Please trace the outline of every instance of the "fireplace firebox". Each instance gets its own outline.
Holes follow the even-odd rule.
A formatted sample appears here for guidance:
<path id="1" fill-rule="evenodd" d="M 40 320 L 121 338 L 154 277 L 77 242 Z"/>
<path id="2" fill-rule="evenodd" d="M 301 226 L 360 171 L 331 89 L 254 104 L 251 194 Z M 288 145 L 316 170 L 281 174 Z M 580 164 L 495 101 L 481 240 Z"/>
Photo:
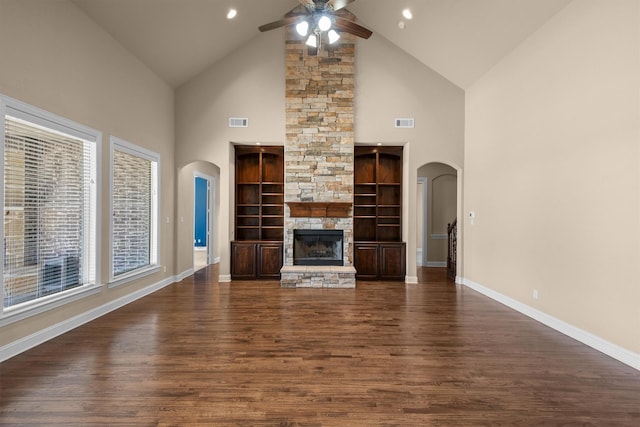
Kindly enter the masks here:
<path id="1" fill-rule="evenodd" d="M 294 242 L 293 246 L 294 252 L 293 262 L 295 265 L 319 266 L 317 265 L 339 266 L 343 266 L 343 242 L 344 234 L 342 230 L 329 230 L 325 229 L 311 230 L 303 229 L 305 230 L 294 229 Z"/>

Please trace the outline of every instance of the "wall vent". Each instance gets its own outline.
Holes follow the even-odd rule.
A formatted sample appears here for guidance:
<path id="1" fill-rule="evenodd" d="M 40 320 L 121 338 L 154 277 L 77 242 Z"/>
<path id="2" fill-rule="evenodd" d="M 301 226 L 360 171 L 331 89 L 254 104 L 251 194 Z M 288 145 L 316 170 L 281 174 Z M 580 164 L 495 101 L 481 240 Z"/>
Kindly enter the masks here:
<path id="1" fill-rule="evenodd" d="M 248 126 L 248 118 L 244 118 L 233 117 L 229 118 L 229 127 L 232 128 L 247 128 Z"/>
<path id="2" fill-rule="evenodd" d="M 395 121 L 395 128 L 414 128 L 414 118 L 396 118 Z"/>

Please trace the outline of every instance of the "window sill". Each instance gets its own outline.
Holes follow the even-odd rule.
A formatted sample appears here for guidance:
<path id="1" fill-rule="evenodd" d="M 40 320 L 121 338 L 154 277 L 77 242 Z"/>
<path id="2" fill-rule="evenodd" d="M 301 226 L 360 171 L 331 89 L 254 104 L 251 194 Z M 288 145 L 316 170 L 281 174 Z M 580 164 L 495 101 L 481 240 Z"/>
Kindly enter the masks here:
<path id="1" fill-rule="evenodd" d="M 37 300 L 25 302 L 12 307 L 4 308 L 0 318 L 0 327 L 44 313 L 48 311 L 100 292 L 102 287 L 100 284 L 92 284 L 75 288 L 45 297 Z"/>
<path id="2" fill-rule="evenodd" d="M 161 267 L 160 265 L 152 265 L 150 266 L 144 267 L 130 272 L 124 273 L 114 278 L 112 278 L 108 285 L 109 288 L 114 288 L 149 275 L 159 272 Z"/>

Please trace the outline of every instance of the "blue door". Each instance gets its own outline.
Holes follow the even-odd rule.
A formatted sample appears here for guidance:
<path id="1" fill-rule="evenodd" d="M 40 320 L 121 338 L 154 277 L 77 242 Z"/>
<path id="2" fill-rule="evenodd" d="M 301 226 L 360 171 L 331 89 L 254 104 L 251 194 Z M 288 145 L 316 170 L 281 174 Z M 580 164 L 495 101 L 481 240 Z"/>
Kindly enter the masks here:
<path id="1" fill-rule="evenodd" d="M 207 247 L 207 235 L 208 187 L 208 182 L 205 178 L 195 177 L 195 205 L 194 228 L 195 226 L 194 235 L 195 237 L 194 246 L 199 247 Z"/>

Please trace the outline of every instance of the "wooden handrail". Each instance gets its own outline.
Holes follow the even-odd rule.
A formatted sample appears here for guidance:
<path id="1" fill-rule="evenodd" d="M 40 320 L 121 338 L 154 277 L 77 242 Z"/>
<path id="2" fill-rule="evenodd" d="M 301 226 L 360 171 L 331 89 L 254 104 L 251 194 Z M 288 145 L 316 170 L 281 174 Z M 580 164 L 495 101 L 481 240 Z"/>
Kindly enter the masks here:
<path id="1" fill-rule="evenodd" d="M 447 266 L 447 277 L 452 280 L 455 280 L 456 275 L 457 253 L 457 218 L 453 220 L 453 222 L 448 224 L 447 228 L 448 236 L 448 243 Z"/>

